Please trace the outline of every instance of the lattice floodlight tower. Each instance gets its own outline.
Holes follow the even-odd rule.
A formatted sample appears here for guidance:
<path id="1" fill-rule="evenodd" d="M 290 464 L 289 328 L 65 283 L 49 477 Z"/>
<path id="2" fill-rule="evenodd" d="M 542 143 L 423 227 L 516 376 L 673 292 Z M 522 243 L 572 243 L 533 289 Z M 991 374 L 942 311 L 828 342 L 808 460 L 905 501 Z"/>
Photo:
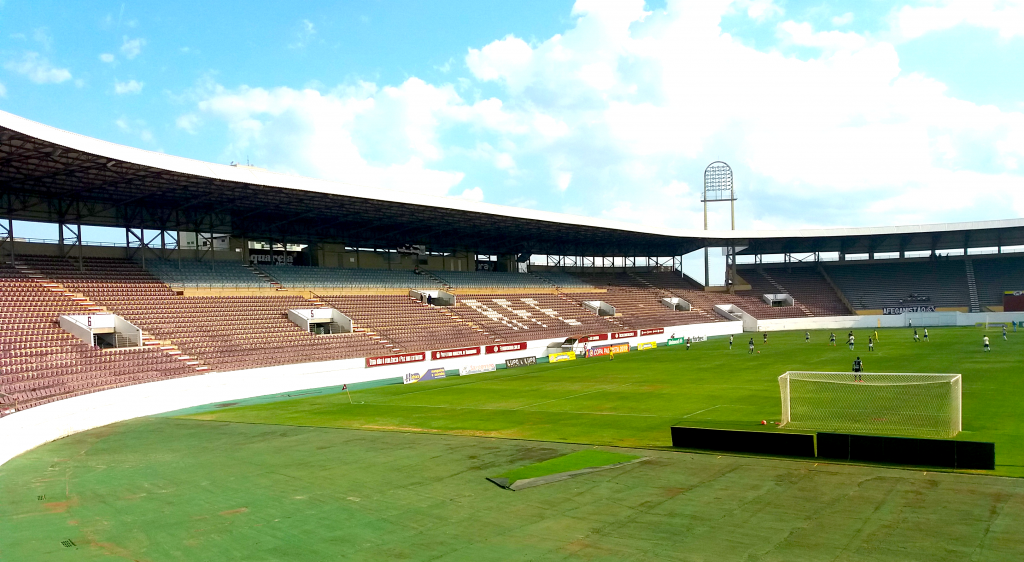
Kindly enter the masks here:
<path id="1" fill-rule="evenodd" d="M 922 374 L 811 372 L 790 371 L 779 377 L 782 405 L 781 428 L 832 431 L 901 436 L 951 438 L 961 431 L 961 374 Z"/>
<path id="2" fill-rule="evenodd" d="M 702 201 L 704 205 L 704 229 L 708 231 L 708 202 L 730 202 L 731 208 L 731 229 L 735 231 L 735 203 L 736 199 L 734 188 L 733 173 L 730 166 L 726 163 L 721 161 L 712 162 L 704 171 L 704 187 Z M 708 248 L 705 243 L 705 287 L 710 285 Z M 727 273 L 730 263 L 734 265 L 736 249 L 732 248 L 727 257 Z"/>

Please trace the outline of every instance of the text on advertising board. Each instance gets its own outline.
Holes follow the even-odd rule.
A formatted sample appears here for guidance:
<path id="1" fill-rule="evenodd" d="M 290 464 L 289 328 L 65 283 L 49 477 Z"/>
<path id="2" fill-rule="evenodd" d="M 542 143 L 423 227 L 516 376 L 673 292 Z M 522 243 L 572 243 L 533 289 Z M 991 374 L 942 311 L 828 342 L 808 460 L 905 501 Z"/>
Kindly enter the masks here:
<path id="1" fill-rule="evenodd" d="M 440 350 L 431 352 L 431 358 L 434 360 L 473 356 L 480 355 L 481 347 L 471 347 L 467 348 L 463 348 L 444 350 Z"/>
<path id="2" fill-rule="evenodd" d="M 630 351 L 630 346 L 627 342 L 626 343 L 618 344 L 596 347 L 588 349 L 586 355 L 588 357 L 593 357 L 607 355 L 614 353 L 625 353 Z"/>
<path id="3" fill-rule="evenodd" d="M 637 336 L 637 331 L 633 330 L 634 331 L 615 332 L 611 334 L 611 339 L 622 339 L 629 338 Z"/>
<path id="4" fill-rule="evenodd" d="M 408 373 L 403 376 L 403 384 L 409 384 L 423 381 L 441 379 L 445 378 L 445 368 L 432 368 L 421 374 L 419 373 Z"/>
<path id="5" fill-rule="evenodd" d="M 460 376 L 464 376 L 495 371 L 496 369 L 496 365 L 492 363 L 491 364 L 471 365 L 459 367 L 459 371 Z"/>
<path id="6" fill-rule="evenodd" d="M 881 310 L 883 310 L 883 315 L 899 315 L 905 313 L 935 312 L 935 305 L 921 305 L 917 306 L 886 307 Z"/>
<path id="7" fill-rule="evenodd" d="M 576 355 L 574 351 L 570 351 L 568 352 L 562 352 L 548 355 L 549 362 L 552 363 L 571 360 L 576 360 Z"/>
<path id="8" fill-rule="evenodd" d="M 413 353 L 366 358 L 366 368 L 407 363 L 422 361 L 426 360 L 426 356 L 425 352 Z"/>
<path id="9" fill-rule="evenodd" d="M 513 368 L 537 364 L 537 358 L 533 356 L 528 356 L 526 357 L 516 358 L 505 360 L 506 368 Z"/>
<path id="10" fill-rule="evenodd" d="M 485 353 L 489 354 L 524 350 L 528 347 L 526 342 L 517 342 L 519 343 L 514 343 L 490 345 L 485 346 Z"/>
<path id="11" fill-rule="evenodd" d="M 637 343 L 637 350 L 644 350 L 653 349 L 657 347 L 657 342 L 646 342 L 642 343 Z"/>
<path id="12" fill-rule="evenodd" d="M 588 343 L 590 342 L 608 340 L 608 334 L 590 334 L 592 335 L 581 336 L 577 341 L 581 343 Z"/>
<path id="13" fill-rule="evenodd" d="M 641 337 L 649 335 L 664 334 L 664 328 L 653 328 L 651 329 L 644 329 L 640 330 L 639 335 Z"/>

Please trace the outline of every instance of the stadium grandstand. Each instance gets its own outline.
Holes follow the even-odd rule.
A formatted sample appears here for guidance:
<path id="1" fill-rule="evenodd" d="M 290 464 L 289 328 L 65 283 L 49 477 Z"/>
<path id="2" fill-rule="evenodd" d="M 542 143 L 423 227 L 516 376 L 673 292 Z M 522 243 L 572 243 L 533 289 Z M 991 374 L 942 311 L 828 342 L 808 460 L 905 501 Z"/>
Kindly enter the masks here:
<path id="1" fill-rule="evenodd" d="M 598 335 L 637 340 L 647 333 L 713 335 L 770 328 L 770 322 L 921 312 L 1000 312 L 1003 292 L 1023 289 L 1024 255 L 1006 251 L 1024 246 L 1024 220 L 893 227 L 787 231 L 712 231 L 667 229 L 438 197 L 374 190 L 247 167 L 212 164 L 121 146 L 67 132 L 0 112 L 0 305 L 4 321 L 0 335 L 0 404 L 5 415 L 88 393 L 153 381 L 284 366 L 302 372 L 302 365 L 341 362 L 348 368 L 367 369 L 377 358 L 455 356 L 450 350 L 479 357 L 488 349 L 537 350 Z M 682 255 L 709 247 L 734 249 L 728 285 L 708 286 L 682 273 Z M 93 245 L 82 238 L 82 226 L 122 229 L 124 244 Z M 30 240 L 18 237 L 18 221 L 55 224 L 58 240 Z"/>

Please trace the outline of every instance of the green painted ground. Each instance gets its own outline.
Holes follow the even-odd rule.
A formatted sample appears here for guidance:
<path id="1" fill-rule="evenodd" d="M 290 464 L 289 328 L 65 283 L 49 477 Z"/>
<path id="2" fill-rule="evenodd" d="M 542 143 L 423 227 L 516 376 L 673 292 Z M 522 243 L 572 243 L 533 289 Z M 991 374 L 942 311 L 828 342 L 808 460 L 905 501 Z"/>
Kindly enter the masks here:
<path id="1" fill-rule="evenodd" d="M 540 477 L 587 468 L 604 466 L 631 461 L 640 457 L 636 455 L 631 455 L 615 452 L 591 449 L 585 449 L 566 455 L 516 468 L 499 475 L 496 477 L 508 479 L 509 484 L 520 480 Z"/>
<path id="2" fill-rule="evenodd" d="M 0 561 L 105 560 L 173 561 L 486 560 L 766 560 L 790 561 L 1021 560 L 1024 556 L 1024 479 L 606 446 L 617 443 L 639 447 L 667 445 L 669 424 L 684 422 L 755 428 L 760 420 L 778 418 L 777 375 L 788 369 L 847 370 L 853 355 L 843 347 L 828 348 L 821 333 L 807 346 L 801 334 L 773 334 L 759 356 L 747 357 L 744 341 L 729 353 L 721 340 L 695 345 L 691 351 L 668 349 L 432 382 L 361 389 L 352 393 L 353 406 L 344 393 L 233 407 L 197 409 L 182 417 L 152 417 L 112 425 L 49 443 L 0 466 Z M 869 370 L 963 372 L 965 438 L 997 441 L 998 473 L 1022 474 L 1020 400 L 1024 333 L 1006 343 L 993 331 L 993 353 L 982 354 L 979 329 L 932 330 L 932 343 L 912 344 L 906 331 L 885 331 L 874 355 L 859 350 Z M 512 493 L 496 487 L 484 478 L 581 450 L 594 450 L 650 457 L 647 461 Z"/>

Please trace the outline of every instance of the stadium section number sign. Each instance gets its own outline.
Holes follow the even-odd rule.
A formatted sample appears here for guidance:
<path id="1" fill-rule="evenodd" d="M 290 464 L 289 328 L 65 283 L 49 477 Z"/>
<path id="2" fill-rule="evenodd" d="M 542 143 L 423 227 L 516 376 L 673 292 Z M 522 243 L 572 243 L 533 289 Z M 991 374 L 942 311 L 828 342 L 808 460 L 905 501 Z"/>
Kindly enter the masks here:
<path id="1" fill-rule="evenodd" d="M 650 342 L 637 343 L 637 349 L 638 351 L 642 350 L 646 350 L 653 349 L 657 347 L 657 342 Z"/>
<path id="2" fill-rule="evenodd" d="M 567 352 L 562 352 L 548 355 L 549 363 L 554 363 L 564 361 L 574 360 L 577 358 L 575 351 L 569 351 Z"/>
<path id="3" fill-rule="evenodd" d="M 526 350 L 527 346 L 527 342 L 520 342 L 516 343 L 489 345 L 485 346 L 485 353 L 487 354 Z"/>
<path id="4" fill-rule="evenodd" d="M 431 358 L 435 360 L 472 356 L 480 355 L 481 349 L 480 347 L 470 347 L 466 348 L 462 348 L 436 351 L 431 352 Z"/>
<path id="5" fill-rule="evenodd" d="M 419 373 L 408 373 L 403 376 L 403 384 L 409 384 L 423 381 L 441 379 L 445 378 L 445 369 L 440 367 L 438 368 L 432 368 L 421 374 Z"/>
<path id="6" fill-rule="evenodd" d="M 413 353 L 384 356 L 366 358 L 366 368 L 423 361 L 426 360 L 426 352 L 419 352 Z"/>
<path id="7" fill-rule="evenodd" d="M 586 357 L 593 357 L 607 355 L 614 353 L 625 353 L 630 351 L 630 347 L 628 343 L 622 343 L 624 344 L 619 344 L 600 346 L 591 348 L 586 351 Z"/>
<path id="8" fill-rule="evenodd" d="M 506 368 L 513 368 L 520 367 L 537 364 L 537 358 L 533 356 L 524 357 L 505 360 Z"/>

